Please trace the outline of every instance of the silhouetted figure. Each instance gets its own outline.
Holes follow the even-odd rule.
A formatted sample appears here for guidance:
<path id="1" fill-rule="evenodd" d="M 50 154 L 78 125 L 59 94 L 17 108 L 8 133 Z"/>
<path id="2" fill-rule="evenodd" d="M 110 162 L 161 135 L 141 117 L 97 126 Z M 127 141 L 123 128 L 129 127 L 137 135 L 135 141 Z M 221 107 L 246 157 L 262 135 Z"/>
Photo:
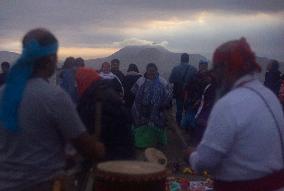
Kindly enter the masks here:
<path id="1" fill-rule="evenodd" d="M 111 64 L 107 62 L 103 62 L 105 63 L 102 63 L 101 71 L 99 75 L 100 75 L 102 79 L 107 80 L 111 83 L 111 85 L 114 89 L 114 90 L 118 92 L 122 97 L 123 99 L 124 93 L 124 89 L 122 83 L 118 77 L 114 74 L 111 71 Z"/>
<path id="2" fill-rule="evenodd" d="M 191 131 L 192 133 L 190 134 L 194 134 L 195 126 L 196 128 L 195 117 L 196 113 L 198 109 L 200 100 L 201 100 L 204 89 L 208 84 L 208 62 L 204 61 L 200 61 L 199 66 L 199 70 L 197 74 L 187 83 L 184 92 L 185 90 L 184 107 L 185 113 L 182 118 L 181 127 L 182 127 Z"/>
<path id="3" fill-rule="evenodd" d="M 123 82 L 125 75 L 119 70 L 120 64 L 120 60 L 118 59 L 113 59 L 111 62 L 111 72 L 117 76 L 121 82 Z"/>
<path id="4" fill-rule="evenodd" d="M 124 106 L 123 101 L 107 80 L 100 79 L 100 77 L 94 69 L 86 68 L 79 68 L 77 74 L 77 82 L 80 93 L 79 102 L 77 106 L 77 109 L 82 120 L 90 133 L 95 135 L 103 142 L 106 147 L 106 155 L 105 160 L 121 160 L 132 159 L 134 154 L 133 139 L 131 128 L 132 123 L 130 111 Z M 97 115 L 97 103 L 101 103 L 100 111 L 100 115 Z M 96 122 L 100 121 L 100 124 Z"/>
<path id="5" fill-rule="evenodd" d="M 77 68 L 81 67 L 85 67 L 85 62 L 83 58 L 79 57 L 75 59 L 76 66 Z"/>
<path id="6" fill-rule="evenodd" d="M 195 117 L 195 122 L 196 128 L 194 132 L 194 138 L 195 146 L 199 144 L 206 129 L 210 113 L 214 105 L 216 97 L 216 82 L 214 77 L 212 73 L 208 72 L 204 75 L 203 84 L 199 87 L 203 87 L 201 96 L 199 102 Z"/>
<path id="7" fill-rule="evenodd" d="M 281 72 L 279 70 L 279 62 L 275 60 L 272 60 L 270 70 L 266 73 L 265 78 L 265 80 L 264 85 L 270 89 L 270 90 L 274 92 L 274 94 L 278 96 L 281 82 Z"/>
<path id="8" fill-rule="evenodd" d="M 75 66 L 76 64 L 75 59 L 72 57 L 68 57 L 65 61 L 63 66 L 63 70 L 61 71 L 60 78 L 60 84 L 61 88 L 65 90 L 70 96 L 75 104 L 77 103 L 78 95 L 77 96 L 76 79 L 75 81 L 76 70 Z"/>
<path id="9" fill-rule="evenodd" d="M 173 95 L 176 100 L 176 121 L 179 126 L 181 125 L 181 122 L 184 109 L 185 89 L 186 85 L 191 82 L 190 81 L 194 79 L 197 72 L 196 68 L 195 68 L 189 64 L 189 56 L 186 52 L 181 55 L 181 63 L 177 66 L 175 66 L 172 70 L 169 80 L 170 83 L 173 83 L 174 87 L 173 88 Z"/>
<path id="10" fill-rule="evenodd" d="M 0 75 L 0 86 L 1 86 L 6 82 L 6 78 L 8 73 L 10 69 L 10 63 L 8 62 L 2 62 L 1 65 L 2 73 Z"/>
<path id="11" fill-rule="evenodd" d="M 128 68 L 127 73 L 124 79 L 123 84 L 125 92 L 125 96 L 124 97 L 126 106 L 127 106 L 130 110 L 132 106 L 135 98 L 135 96 L 131 91 L 131 89 L 138 79 L 143 76 L 139 73 L 138 67 L 134 64 L 130 64 Z"/>

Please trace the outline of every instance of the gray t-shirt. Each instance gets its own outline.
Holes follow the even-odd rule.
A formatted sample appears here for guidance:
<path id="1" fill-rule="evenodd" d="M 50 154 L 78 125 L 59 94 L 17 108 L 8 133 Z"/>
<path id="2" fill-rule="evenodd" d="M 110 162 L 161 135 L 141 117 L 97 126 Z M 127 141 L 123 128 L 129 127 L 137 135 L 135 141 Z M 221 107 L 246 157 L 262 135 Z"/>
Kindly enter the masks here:
<path id="1" fill-rule="evenodd" d="M 63 168 L 65 163 L 64 156 L 64 147 L 66 142 L 71 139 L 77 137 L 86 130 L 76 111 L 75 106 L 68 95 L 60 88 L 52 85 L 40 78 L 34 78 L 29 81 L 24 92 L 22 101 L 19 108 L 19 132 L 11 132 L 0 125 L 0 190 L 18 190 L 23 189 L 37 183 L 48 180 L 56 175 Z M 0 91 L 0 99 L 3 92 L 3 87 Z"/>

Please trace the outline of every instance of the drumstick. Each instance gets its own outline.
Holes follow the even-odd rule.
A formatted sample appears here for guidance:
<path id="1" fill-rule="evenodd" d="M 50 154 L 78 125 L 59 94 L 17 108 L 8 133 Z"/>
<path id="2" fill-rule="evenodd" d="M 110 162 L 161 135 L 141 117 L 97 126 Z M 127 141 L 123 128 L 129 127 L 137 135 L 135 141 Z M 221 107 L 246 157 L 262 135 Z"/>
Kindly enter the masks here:
<path id="1" fill-rule="evenodd" d="M 88 191 L 92 189 L 93 183 L 94 178 L 92 177 L 93 171 L 93 167 L 96 165 L 94 164 L 89 165 L 91 166 L 86 167 L 86 171 L 82 178 L 82 183 L 80 187 L 79 186 L 79 191 Z M 95 109 L 96 107 L 95 114 L 95 125 L 94 129 L 95 137 L 99 142 L 101 135 L 101 131 L 102 113 L 102 103 L 101 101 L 97 101 L 96 104 Z"/>
<path id="2" fill-rule="evenodd" d="M 96 104 L 95 120 L 95 135 L 99 142 L 101 134 L 101 123 L 102 119 L 101 121 L 102 115 L 102 103 L 101 101 L 97 101 Z"/>

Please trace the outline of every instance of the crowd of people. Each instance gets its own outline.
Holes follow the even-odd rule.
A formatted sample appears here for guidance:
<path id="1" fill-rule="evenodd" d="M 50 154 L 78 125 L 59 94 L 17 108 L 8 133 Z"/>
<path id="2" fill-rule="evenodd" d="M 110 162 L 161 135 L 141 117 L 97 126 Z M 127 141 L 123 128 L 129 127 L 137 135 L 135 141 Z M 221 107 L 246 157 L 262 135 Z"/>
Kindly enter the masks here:
<path id="1" fill-rule="evenodd" d="M 146 64 L 145 73 L 140 73 L 137 65 L 130 63 L 126 75 L 120 70 L 120 59 L 115 59 L 102 63 L 100 70 L 85 66 L 83 58 L 67 57 L 61 69 L 56 69 L 57 59 L 58 41 L 52 33 L 45 29 L 33 29 L 25 35 L 22 42 L 23 48 L 21 56 L 11 68 L 9 63 L 3 61 L 0 79 L 0 157 L 0 190 L 6 191 L 13 190 L 27 191 L 36 190 L 51 190 L 55 179 L 63 174 L 67 159 L 74 160 L 68 154 L 75 156 L 79 154 L 88 161 L 123 160 L 131 160 L 140 159 L 144 150 L 153 147 L 163 150 L 168 138 L 166 133 L 167 119 L 166 112 L 171 112 L 171 107 L 176 106 L 176 126 L 190 134 L 192 147 L 188 148 L 185 153 L 187 160 L 196 172 L 209 171 L 214 178 L 216 190 L 274 190 L 284 187 L 284 148 L 283 144 L 284 128 L 283 111 L 280 102 L 284 105 L 284 79 L 279 71 L 279 64 L 276 60 L 269 65 L 265 78 L 264 86 L 254 75 L 261 70 L 249 45 L 244 38 L 226 43 L 217 48 L 213 57 L 213 69 L 209 70 L 207 61 L 200 61 L 198 69 L 189 63 L 189 54 L 183 53 L 180 58 L 180 63 L 172 69 L 169 80 L 159 75 L 159 69 L 155 63 Z M 55 86 L 47 81 L 57 70 Z"/>

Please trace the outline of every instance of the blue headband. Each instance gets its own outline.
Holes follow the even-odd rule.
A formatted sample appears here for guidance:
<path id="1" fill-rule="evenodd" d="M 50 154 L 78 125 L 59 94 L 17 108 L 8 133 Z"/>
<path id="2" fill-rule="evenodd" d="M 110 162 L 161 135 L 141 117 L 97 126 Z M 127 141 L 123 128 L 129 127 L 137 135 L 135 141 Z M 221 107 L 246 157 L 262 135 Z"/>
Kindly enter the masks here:
<path id="1" fill-rule="evenodd" d="M 33 39 L 28 42 L 24 47 L 21 55 L 8 74 L 5 88 L 2 95 L 0 102 L 0 121 L 1 125 L 9 130 L 14 131 L 18 131 L 18 108 L 21 102 L 24 90 L 26 86 L 28 80 L 31 76 L 33 71 L 33 67 L 35 63 L 34 61 L 39 58 L 57 53 L 58 43 L 53 44 L 45 46 L 40 45 L 37 41 Z"/>

